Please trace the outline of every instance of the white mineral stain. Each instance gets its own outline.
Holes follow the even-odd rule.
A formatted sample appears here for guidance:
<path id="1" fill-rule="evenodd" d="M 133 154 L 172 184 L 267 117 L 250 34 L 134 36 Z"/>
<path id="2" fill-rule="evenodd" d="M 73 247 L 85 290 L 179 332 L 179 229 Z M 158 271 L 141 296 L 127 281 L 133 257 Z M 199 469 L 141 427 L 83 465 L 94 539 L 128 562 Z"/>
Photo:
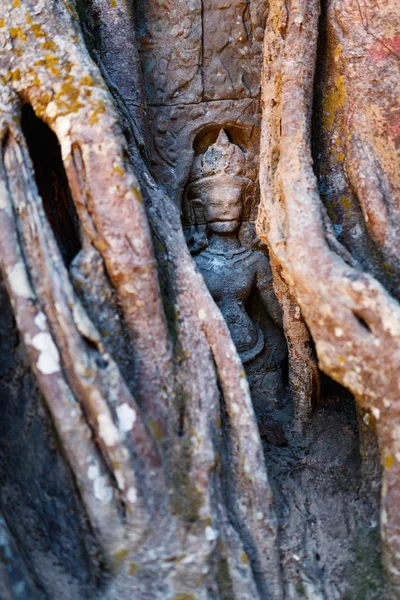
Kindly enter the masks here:
<path id="1" fill-rule="evenodd" d="M 208 542 L 209 540 L 210 542 L 216 540 L 218 537 L 218 532 L 214 529 L 211 527 L 206 527 L 205 532 L 205 536 Z"/>
<path id="2" fill-rule="evenodd" d="M 93 464 L 89 466 L 88 471 L 88 477 L 90 480 L 94 480 L 98 477 L 99 473 L 99 469 L 98 465 L 95 465 Z"/>
<path id="3" fill-rule="evenodd" d="M 113 494 L 112 489 L 107 484 L 107 477 L 97 477 L 94 482 L 94 494 L 96 498 L 100 501 L 104 503 L 108 503 L 112 500 Z"/>
<path id="4" fill-rule="evenodd" d="M 200 309 L 198 312 L 198 315 L 199 319 L 204 320 L 206 319 L 206 311 L 204 309 Z"/>
<path id="5" fill-rule="evenodd" d="M 14 293 L 19 296 L 25 298 L 29 298 L 33 297 L 33 292 L 31 288 L 30 284 L 28 280 L 25 268 L 22 262 L 17 262 L 14 266 L 8 273 L 8 277 L 11 288 Z"/>
<path id="6" fill-rule="evenodd" d="M 71 153 L 71 142 L 69 137 L 71 125 L 71 121 L 69 117 L 65 116 L 61 116 L 56 121 L 56 131 L 60 142 L 62 155 L 62 159 L 65 160 Z"/>
<path id="7" fill-rule="evenodd" d="M 109 416 L 102 414 L 98 415 L 99 432 L 100 436 L 108 446 L 113 446 L 117 444 L 119 440 L 119 434 L 117 429 L 111 420 Z"/>
<path id="8" fill-rule="evenodd" d="M 380 410 L 378 408 L 374 407 L 371 409 L 374 416 L 376 420 L 379 420 L 380 416 Z"/>
<path id="9" fill-rule="evenodd" d="M 343 332 L 344 333 L 342 329 L 338 327 L 335 327 L 334 331 L 335 335 L 335 336 L 339 338 L 343 336 Z"/>
<path id="10" fill-rule="evenodd" d="M 2 179 L 0 182 L 0 210 L 4 210 L 8 213 L 11 214 L 11 205 L 9 200 L 8 191 L 4 181 Z"/>
<path id="11" fill-rule="evenodd" d="M 130 431 L 133 427 L 137 418 L 136 411 L 126 403 L 125 403 L 117 407 L 116 411 L 118 419 L 119 425 L 119 429 L 124 432 Z"/>
<path id="12" fill-rule="evenodd" d="M 35 318 L 34 321 L 35 325 L 42 331 L 44 331 L 45 330 L 46 320 L 45 314 L 43 312 L 39 312 Z"/>
<path id="13" fill-rule="evenodd" d="M 31 343 L 33 347 L 40 352 L 37 364 L 37 369 L 46 375 L 55 373 L 60 371 L 60 359 L 58 351 L 49 333 L 41 332 L 34 336 Z"/>
<path id="14" fill-rule="evenodd" d="M 117 469 L 115 472 L 115 478 L 117 482 L 119 489 L 121 489 L 122 490 L 124 488 L 125 482 L 124 478 L 123 473 L 121 470 Z"/>
<path id="15" fill-rule="evenodd" d="M 247 380 L 245 378 L 241 378 L 240 385 L 241 389 L 245 392 L 249 392 L 249 389 Z"/>
<path id="16" fill-rule="evenodd" d="M 130 488 L 128 491 L 127 496 L 128 501 L 133 504 L 137 501 L 137 493 L 135 489 L 134 488 Z"/>

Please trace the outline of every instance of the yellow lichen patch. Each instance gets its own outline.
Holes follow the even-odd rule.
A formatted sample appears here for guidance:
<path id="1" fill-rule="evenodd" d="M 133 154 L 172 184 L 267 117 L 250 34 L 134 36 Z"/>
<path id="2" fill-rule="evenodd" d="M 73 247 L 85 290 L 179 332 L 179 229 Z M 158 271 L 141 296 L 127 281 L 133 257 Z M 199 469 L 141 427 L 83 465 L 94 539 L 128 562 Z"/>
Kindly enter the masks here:
<path id="1" fill-rule="evenodd" d="M 84 106 L 79 101 L 80 94 L 80 90 L 78 86 L 76 86 L 73 77 L 67 76 L 65 80 L 62 84 L 59 92 L 55 95 L 55 100 L 60 111 L 59 115 L 73 112 L 77 112 Z"/>
<path id="2" fill-rule="evenodd" d="M 1 18 L 3 19 L 0 19 L 0 28 L 6 27 L 5 26 L 5 19 Z"/>
<path id="3" fill-rule="evenodd" d="M 343 46 L 339 43 L 336 47 L 334 51 L 334 58 L 335 62 L 338 62 L 339 58 L 343 48 Z"/>
<path id="4" fill-rule="evenodd" d="M 81 78 L 79 83 L 80 83 L 81 86 L 94 86 L 94 82 L 93 78 L 89 75 L 86 76 Z"/>
<path id="5" fill-rule="evenodd" d="M 20 0 L 13 0 L 12 4 L 12 8 L 13 7 L 15 8 L 20 6 L 21 4 Z"/>
<path id="6" fill-rule="evenodd" d="M 56 44 L 53 41 L 49 40 L 42 44 L 42 48 L 46 50 L 49 50 L 53 52 L 56 52 L 57 48 Z"/>
<path id="7" fill-rule="evenodd" d="M 114 170 L 113 168 L 114 173 L 115 173 L 120 176 L 122 176 L 124 173 L 124 169 L 119 166 L 114 166 Z"/>
<path id="8" fill-rule="evenodd" d="M 242 552 L 241 557 L 241 562 L 246 565 L 250 564 L 249 563 L 249 560 L 248 555 L 244 552 Z"/>
<path id="9" fill-rule="evenodd" d="M 173 600 L 195 600 L 195 596 L 193 594 L 179 593 L 180 594 L 176 594 L 173 598 Z"/>
<path id="10" fill-rule="evenodd" d="M 89 119 L 90 124 L 95 124 L 97 123 L 99 119 L 99 115 L 104 113 L 106 109 L 104 101 L 100 100 L 97 104 L 95 108 L 93 110 L 91 115 Z"/>
<path id="11" fill-rule="evenodd" d="M 340 162 L 344 162 L 345 156 L 343 152 L 339 152 L 338 154 L 337 152 L 337 158 Z"/>
<path id="12" fill-rule="evenodd" d="M 348 196 L 344 195 L 340 198 L 340 202 L 343 208 L 346 210 L 350 209 L 352 206 L 352 202 L 350 198 Z"/>
<path id="13" fill-rule="evenodd" d="M 89 118 L 89 124 L 92 125 L 96 125 L 94 124 L 98 123 L 99 118 L 96 112 L 93 111 Z"/>
<path id="14" fill-rule="evenodd" d="M 384 459 L 384 468 L 388 470 L 392 467 L 394 463 L 394 459 L 392 455 L 391 454 L 387 454 Z"/>
<path id="15" fill-rule="evenodd" d="M 343 364 L 344 362 L 345 364 L 345 358 L 343 356 L 339 356 L 338 359 L 339 363 Z"/>
<path id="16" fill-rule="evenodd" d="M 10 31 L 10 34 L 13 39 L 18 39 L 23 42 L 27 42 L 27 37 L 25 33 L 21 27 L 11 27 L 9 31 Z"/>
<path id="17" fill-rule="evenodd" d="M 112 8 L 116 8 L 117 6 L 117 0 L 110 0 L 110 4 Z"/>
<path id="18" fill-rule="evenodd" d="M 35 24 L 34 24 L 30 27 L 30 31 L 32 31 L 33 35 L 38 38 L 42 37 L 46 37 L 46 35 L 40 26 L 41 25 Z"/>
<path id="19" fill-rule="evenodd" d="M 28 13 L 27 12 L 25 19 L 27 24 L 33 24 L 34 21 L 33 20 L 30 14 Z"/>
<path id="20" fill-rule="evenodd" d="M 121 562 L 125 560 L 128 554 L 128 549 L 124 548 L 122 548 L 114 552 L 114 557 L 117 561 L 121 561 Z"/>
<path id="21" fill-rule="evenodd" d="M 19 81 L 21 77 L 21 73 L 19 69 L 14 69 L 16 70 L 11 71 L 10 76 L 11 81 Z"/>
<path id="22" fill-rule="evenodd" d="M 46 53 L 44 56 L 44 61 L 47 67 L 53 67 L 56 65 L 58 65 L 59 61 L 58 57 L 53 55 L 49 53 Z"/>
<path id="23" fill-rule="evenodd" d="M 323 111 L 324 115 L 323 119 L 324 125 L 327 130 L 331 130 L 334 125 L 336 112 L 343 107 L 345 100 L 345 89 L 344 78 L 343 76 L 339 76 L 336 81 L 335 87 L 327 92 L 324 97 L 323 104 Z"/>
<path id="24" fill-rule="evenodd" d="M 104 102 L 103 100 L 99 100 L 97 104 L 96 111 L 100 114 L 104 113 L 106 111 L 106 107 Z"/>
<path id="25" fill-rule="evenodd" d="M 131 562 L 129 565 L 128 571 L 129 575 L 136 575 L 136 574 L 139 569 L 139 565 L 138 565 L 135 563 Z"/>

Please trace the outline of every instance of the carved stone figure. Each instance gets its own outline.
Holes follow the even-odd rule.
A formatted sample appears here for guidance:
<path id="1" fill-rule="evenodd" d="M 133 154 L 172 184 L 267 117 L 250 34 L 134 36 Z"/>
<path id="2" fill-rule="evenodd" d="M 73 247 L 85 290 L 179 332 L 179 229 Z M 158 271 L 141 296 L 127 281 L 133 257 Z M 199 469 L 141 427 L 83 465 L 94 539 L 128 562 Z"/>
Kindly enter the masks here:
<path id="1" fill-rule="evenodd" d="M 204 152 L 195 158 L 188 186 L 188 201 L 194 213 L 194 220 L 206 234 L 206 238 L 194 240 L 196 245 L 192 248 L 197 266 L 202 274 L 211 293 L 225 318 L 247 374 L 257 415 L 260 419 L 278 404 L 283 392 L 281 365 L 286 355 L 286 343 L 283 335 L 281 309 L 274 293 L 271 269 L 268 258 L 261 252 L 243 247 L 238 236 L 243 217 L 243 193 L 250 180 L 245 177 L 245 156 L 240 147 L 230 142 L 225 131 L 221 129 L 217 141 Z"/>

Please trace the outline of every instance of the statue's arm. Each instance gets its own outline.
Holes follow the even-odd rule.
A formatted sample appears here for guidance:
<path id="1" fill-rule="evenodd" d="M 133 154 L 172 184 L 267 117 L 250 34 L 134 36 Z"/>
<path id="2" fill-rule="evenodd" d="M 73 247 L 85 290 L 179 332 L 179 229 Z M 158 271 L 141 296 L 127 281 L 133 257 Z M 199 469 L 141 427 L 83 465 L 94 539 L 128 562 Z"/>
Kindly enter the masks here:
<path id="1" fill-rule="evenodd" d="M 258 292 L 263 305 L 272 321 L 281 329 L 283 329 L 283 323 L 282 310 L 275 293 L 273 286 L 273 280 L 272 273 L 269 261 L 263 254 L 258 266 L 256 276 L 256 283 Z"/>

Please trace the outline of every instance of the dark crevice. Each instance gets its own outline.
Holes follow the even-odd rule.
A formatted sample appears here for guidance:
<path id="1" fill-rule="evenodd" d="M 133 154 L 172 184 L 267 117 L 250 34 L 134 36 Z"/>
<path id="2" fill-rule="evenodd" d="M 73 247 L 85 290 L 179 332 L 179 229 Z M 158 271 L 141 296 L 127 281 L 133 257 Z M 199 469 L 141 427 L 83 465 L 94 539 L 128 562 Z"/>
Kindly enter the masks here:
<path id="1" fill-rule="evenodd" d="M 354 316 L 361 327 L 369 333 L 371 333 L 371 329 L 367 323 L 363 318 L 363 317 L 358 314 L 354 313 Z"/>
<path id="2" fill-rule="evenodd" d="M 27 103 L 22 110 L 22 129 L 25 136 L 34 168 L 36 181 L 39 193 L 42 199 L 45 212 L 61 252 L 64 262 L 68 266 L 81 249 L 78 220 L 67 178 L 63 165 L 60 145 L 56 136 L 46 124 L 36 116 L 31 106 Z"/>

